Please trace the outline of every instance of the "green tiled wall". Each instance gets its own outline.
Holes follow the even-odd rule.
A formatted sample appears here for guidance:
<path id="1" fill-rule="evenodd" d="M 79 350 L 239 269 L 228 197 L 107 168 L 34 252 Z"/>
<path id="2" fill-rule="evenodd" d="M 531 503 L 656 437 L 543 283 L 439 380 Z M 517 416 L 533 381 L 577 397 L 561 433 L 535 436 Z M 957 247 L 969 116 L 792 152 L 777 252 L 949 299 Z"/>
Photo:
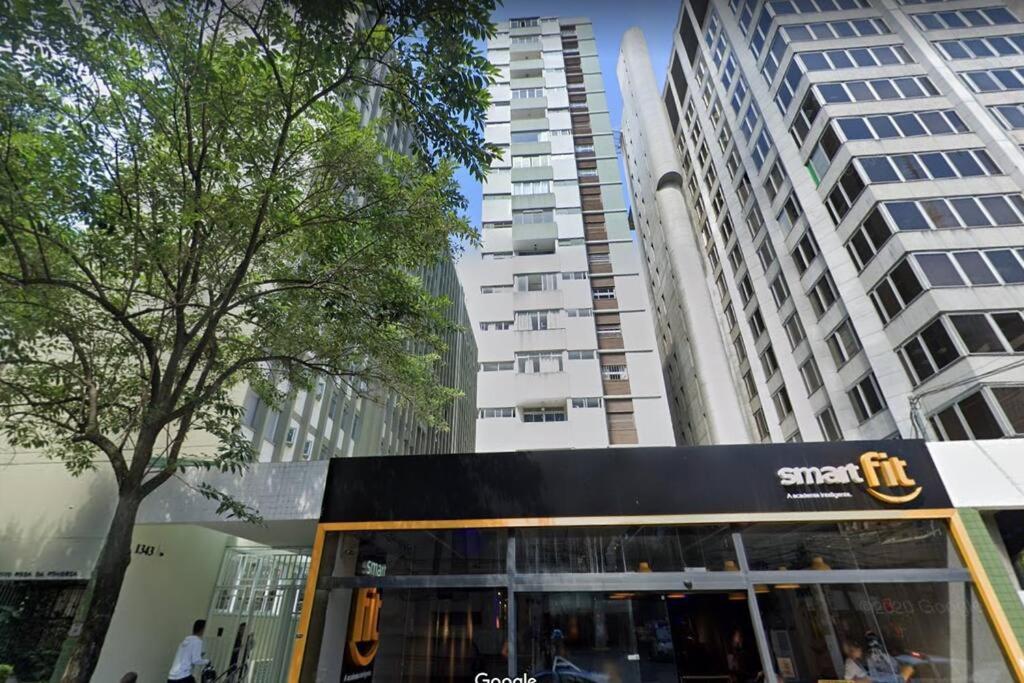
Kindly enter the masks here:
<path id="1" fill-rule="evenodd" d="M 958 512 L 1009 622 L 1019 643 L 1024 647 L 1024 608 L 1018 595 L 1018 586 L 1016 578 L 1007 568 L 1004 560 L 981 515 L 977 510 L 961 508 Z"/>

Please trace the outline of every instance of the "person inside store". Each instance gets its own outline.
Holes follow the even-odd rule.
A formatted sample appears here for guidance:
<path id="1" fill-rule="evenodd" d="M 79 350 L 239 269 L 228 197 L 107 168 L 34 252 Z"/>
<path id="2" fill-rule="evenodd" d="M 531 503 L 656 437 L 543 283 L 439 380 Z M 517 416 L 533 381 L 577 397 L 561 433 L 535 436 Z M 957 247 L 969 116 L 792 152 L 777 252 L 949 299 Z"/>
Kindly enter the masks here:
<path id="1" fill-rule="evenodd" d="M 863 648 L 857 643 L 851 640 L 845 640 L 842 644 L 842 650 L 845 658 L 844 663 L 843 679 L 849 681 L 853 681 L 857 683 L 871 683 L 871 679 L 863 662 Z"/>
<path id="2" fill-rule="evenodd" d="M 913 674 L 913 667 L 903 666 L 886 651 L 877 635 L 870 631 L 864 635 L 868 653 L 861 644 L 852 640 L 843 640 L 842 649 L 845 658 L 844 663 L 843 679 L 860 683 L 905 683 Z"/>

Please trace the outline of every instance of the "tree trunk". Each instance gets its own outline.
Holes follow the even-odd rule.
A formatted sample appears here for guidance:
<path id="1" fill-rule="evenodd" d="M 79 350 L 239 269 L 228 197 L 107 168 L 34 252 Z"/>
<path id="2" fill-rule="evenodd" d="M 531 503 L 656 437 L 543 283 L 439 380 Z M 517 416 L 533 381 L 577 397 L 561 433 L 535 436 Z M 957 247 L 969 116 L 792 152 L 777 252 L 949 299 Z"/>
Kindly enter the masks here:
<path id="1" fill-rule="evenodd" d="M 60 682 L 65 683 L 89 683 L 97 664 L 119 596 L 131 556 L 132 533 L 141 498 L 138 492 L 121 493 L 96 566 L 90 586 L 86 594 L 89 600 L 80 635 L 74 645 Z"/>

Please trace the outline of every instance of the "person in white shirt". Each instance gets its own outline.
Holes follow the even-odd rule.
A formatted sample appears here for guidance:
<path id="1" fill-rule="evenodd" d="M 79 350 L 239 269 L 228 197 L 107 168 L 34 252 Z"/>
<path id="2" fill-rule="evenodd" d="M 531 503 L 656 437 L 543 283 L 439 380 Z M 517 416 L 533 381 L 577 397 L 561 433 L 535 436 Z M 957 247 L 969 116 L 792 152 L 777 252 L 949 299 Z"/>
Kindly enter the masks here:
<path id="1" fill-rule="evenodd" d="M 205 629 L 206 621 L 201 619 L 195 621 L 193 626 L 192 635 L 187 636 L 178 647 L 172 666 L 168 675 L 168 683 L 195 683 L 195 679 L 192 674 L 194 667 L 207 665 L 209 661 L 203 657 L 203 644 L 202 637 Z"/>

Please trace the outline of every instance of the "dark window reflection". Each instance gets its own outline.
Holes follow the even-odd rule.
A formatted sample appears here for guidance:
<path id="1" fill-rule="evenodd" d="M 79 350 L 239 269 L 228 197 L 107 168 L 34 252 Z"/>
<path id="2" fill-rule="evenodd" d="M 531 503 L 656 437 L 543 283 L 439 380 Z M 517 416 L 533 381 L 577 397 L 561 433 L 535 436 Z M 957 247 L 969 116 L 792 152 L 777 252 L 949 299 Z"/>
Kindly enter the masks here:
<path id="1" fill-rule="evenodd" d="M 812 524 L 758 524 L 745 529 L 742 535 L 751 569 L 758 570 L 925 568 L 961 567 L 961 563 L 949 539 L 945 524 L 940 520 L 913 520 L 897 522 L 876 522 L 864 521 Z"/>
<path id="2" fill-rule="evenodd" d="M 389 532 L 355 532 L 351 534 L 358 539 L 357 575 L 430 575 L 501 573 L 505 571 L 507 530 L 501 529 L 457 529 L 443 530 Z"/>

